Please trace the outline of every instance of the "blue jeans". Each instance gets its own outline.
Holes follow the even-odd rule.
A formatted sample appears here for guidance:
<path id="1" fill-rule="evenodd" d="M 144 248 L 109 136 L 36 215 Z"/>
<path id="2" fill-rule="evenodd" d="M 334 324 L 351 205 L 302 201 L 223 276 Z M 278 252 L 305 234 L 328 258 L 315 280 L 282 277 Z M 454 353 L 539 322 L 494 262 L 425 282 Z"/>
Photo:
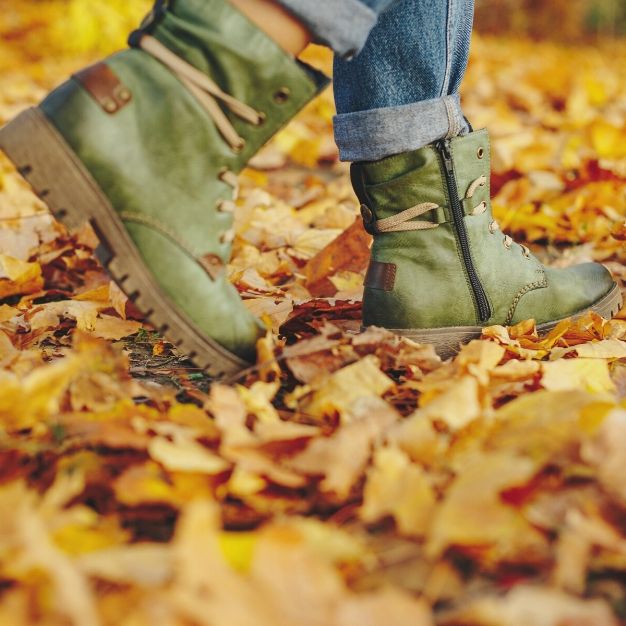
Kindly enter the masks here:
<path id="1" fill-rule="evenodd" d="M 473 0 L 277 0 L 308 26 L 317 42 L 327 45 L 335 51 L 334 85 L 337 114 L 335 118 L 335 138 L 343 161 L 370 161 L 422 147 L 439 139 L 465 133 L 468 129 L 460 104 L 458 91 L 467 65 L 473 17 Z"/>

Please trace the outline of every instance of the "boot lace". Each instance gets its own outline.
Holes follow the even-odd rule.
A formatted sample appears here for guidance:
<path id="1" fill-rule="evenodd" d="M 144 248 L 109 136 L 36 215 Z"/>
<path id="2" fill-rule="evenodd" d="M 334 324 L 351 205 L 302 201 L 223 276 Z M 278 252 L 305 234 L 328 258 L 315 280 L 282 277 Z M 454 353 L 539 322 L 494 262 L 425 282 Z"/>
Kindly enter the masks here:
<path id="1" fill-rule="evenodd" d="M 439 224 L 426 221 L 415 220 L 413 219 L 441 207 L 434 203 L 421 203 L 390 217 L 374 221 L 374 230 L 378 233 L 400 232 L 424 230 L 437 228 Z M 487 182 L 487 176 L 481 175 L 470 184 L 465 195 L 465 199 L 471 199 L 479 188 L 484 186 Z M 475 216 L 483 214 L 488 208 L 487 201 L 482 201 L 472 208 L 470 213 Z M 504 235 L 502 244 L 509 250 L 515 242 L 509 235 Z M 499 230 L 499 223 L 495 219 L 490 222 L 488 229 L 492 235 Z M 524 245 L 519 244 L 524 256 L 530 259 L 530 250 Z"/>
<path id="2" fill-rule="evenodd" d="M 218 104 L 218 99 L 236 115 L 242 119 L 255 125 L 260 125 L 265 120 L 265 115 L 223 91 L 213 80 L 178 56 L 152 36 L 144 34 L 139 42 L 139 46 L 145 51 L 169 68 L 199 101 L 213 120 L 218 130 L 228 144 L 236 151 L 242 150 L 245 145 L 245 141 L 237 132 L 228 118 Z"/>
<path id="3" fill-rule="evenodd" d="M 144 33 L 139 42 L 139 47 L 169 68 L 195 97 L 208 113 L 222 137 L 235 152 L 240 152 L 245 146 L 245 140 L 239 135 L 229 119 L 220 107 L 218 101 L 223 103 L 232 113 L 245 121 L 258 126 L 264 122 L 265 114 L 256 110 L 226 93 L 210 78 L 178 56 L 152 36 Z M 236 207 L 235 203 L 238 193 L 238 176 L 227 168 L 223 168 L 217 176 L 221 181 L 233 189 L 233 200 L 220 200 L 216 207 L 218 211 L 226 213 L 233 213 Z M 229 244 L 235 239 L 235 232 L 232 228 L 225 231 L 220 238 L 220 243 Z"/>

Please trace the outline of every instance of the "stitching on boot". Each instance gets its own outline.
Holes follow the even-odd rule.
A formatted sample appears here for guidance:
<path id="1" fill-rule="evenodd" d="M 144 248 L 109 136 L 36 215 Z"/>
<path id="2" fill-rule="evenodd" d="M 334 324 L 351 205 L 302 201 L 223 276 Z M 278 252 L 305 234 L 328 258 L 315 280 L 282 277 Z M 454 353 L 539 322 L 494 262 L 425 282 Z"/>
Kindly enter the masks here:
<path id="1" fill-rule="evenodd" d="M 192 246 L 182 239 L 165 225 L 153 218 L 137 213 L 125 211 L 119 214 L 122 220 L 136 223 L 150 227 L 169 239 L 180 248 L 207 273 L 212 280 L 215 280 L 218 275 L 213 264 L 210 265 L 211 270 L 204 259 L 207 257 L 213 257 L 216 255 L 205 255 L 205 257 L 199 257 L 193 253 Z"/>
<path id="2" fill-rule="evenodd" d="M 541 288 L 546 288 L 548 285 L 547 277 L 543 269 L 539 269 L 536 271 L 542 275 L 541 280 L 528 284 L 519 291 L 514 298 L 508 312 L 504 325 L 506 326 L 510 324 L 515 312 L 517 306 L 522 297 L 527 293 L 533 290 Z"/>

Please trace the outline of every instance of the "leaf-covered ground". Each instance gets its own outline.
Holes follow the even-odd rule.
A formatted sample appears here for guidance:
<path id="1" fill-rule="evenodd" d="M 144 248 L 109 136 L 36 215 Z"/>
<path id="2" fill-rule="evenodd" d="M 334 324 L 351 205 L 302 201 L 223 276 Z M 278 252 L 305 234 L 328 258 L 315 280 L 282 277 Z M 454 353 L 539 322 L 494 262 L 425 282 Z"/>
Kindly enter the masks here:
<path id="1" fill-rule="evenodd" d="M 359 224 L 345 166 L 337 163 L 331 133 L 332 99 L 327 93 L 272 142 L 244 175 L 231 276 L 250 308 L 268 322 L 268 336 L 259 345 L 259 364 L 236 379 L 214 384 L 141 323 L 140 314 L 92 259 L 95 238 L 88 228 L 67 234 L 0 156 L 0 624 L 51 626 L 431 626 L 610 625 L 626 621 L 626 311 L 610 323 L 593 316 L 559 325 L 548 337 L 537 337 L 531 321 L 512 328 L 492 327 L 451 361 L 443 364 L 431 349 L 374 329 L 359 335 L 360 298 L 368 241 Z M 626 280 L 626 42 L 568 49 L 541 42 L 476 38 L 465 88 L 465 109 L 476 127 L 489 126 L 493 138 L 495 208 L 502 226 L 557 266 L 594 258 L 606 263 L 618 280 Z M 145 2 L 62 0 L 17 3 L 0 0 L 0 124 L 39 98 L 70 71 L 120 44 Z M 311 59 L 327 68 L 328 55 L 315 49 Z"/>

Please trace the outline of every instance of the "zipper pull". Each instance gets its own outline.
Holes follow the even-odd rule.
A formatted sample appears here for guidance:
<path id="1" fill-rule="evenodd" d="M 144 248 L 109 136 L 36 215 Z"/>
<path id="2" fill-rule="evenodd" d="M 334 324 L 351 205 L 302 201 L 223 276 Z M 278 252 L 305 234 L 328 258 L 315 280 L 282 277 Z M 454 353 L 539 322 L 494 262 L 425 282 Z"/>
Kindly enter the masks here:
<path id="1" fill-rule="evenodd" d="M 452 161 L 452 154 L 449 139 L 441 139 L 437 144 L 437 148 L 442 156 L 445 166 L 449 173 L 453 172 Z"/>

